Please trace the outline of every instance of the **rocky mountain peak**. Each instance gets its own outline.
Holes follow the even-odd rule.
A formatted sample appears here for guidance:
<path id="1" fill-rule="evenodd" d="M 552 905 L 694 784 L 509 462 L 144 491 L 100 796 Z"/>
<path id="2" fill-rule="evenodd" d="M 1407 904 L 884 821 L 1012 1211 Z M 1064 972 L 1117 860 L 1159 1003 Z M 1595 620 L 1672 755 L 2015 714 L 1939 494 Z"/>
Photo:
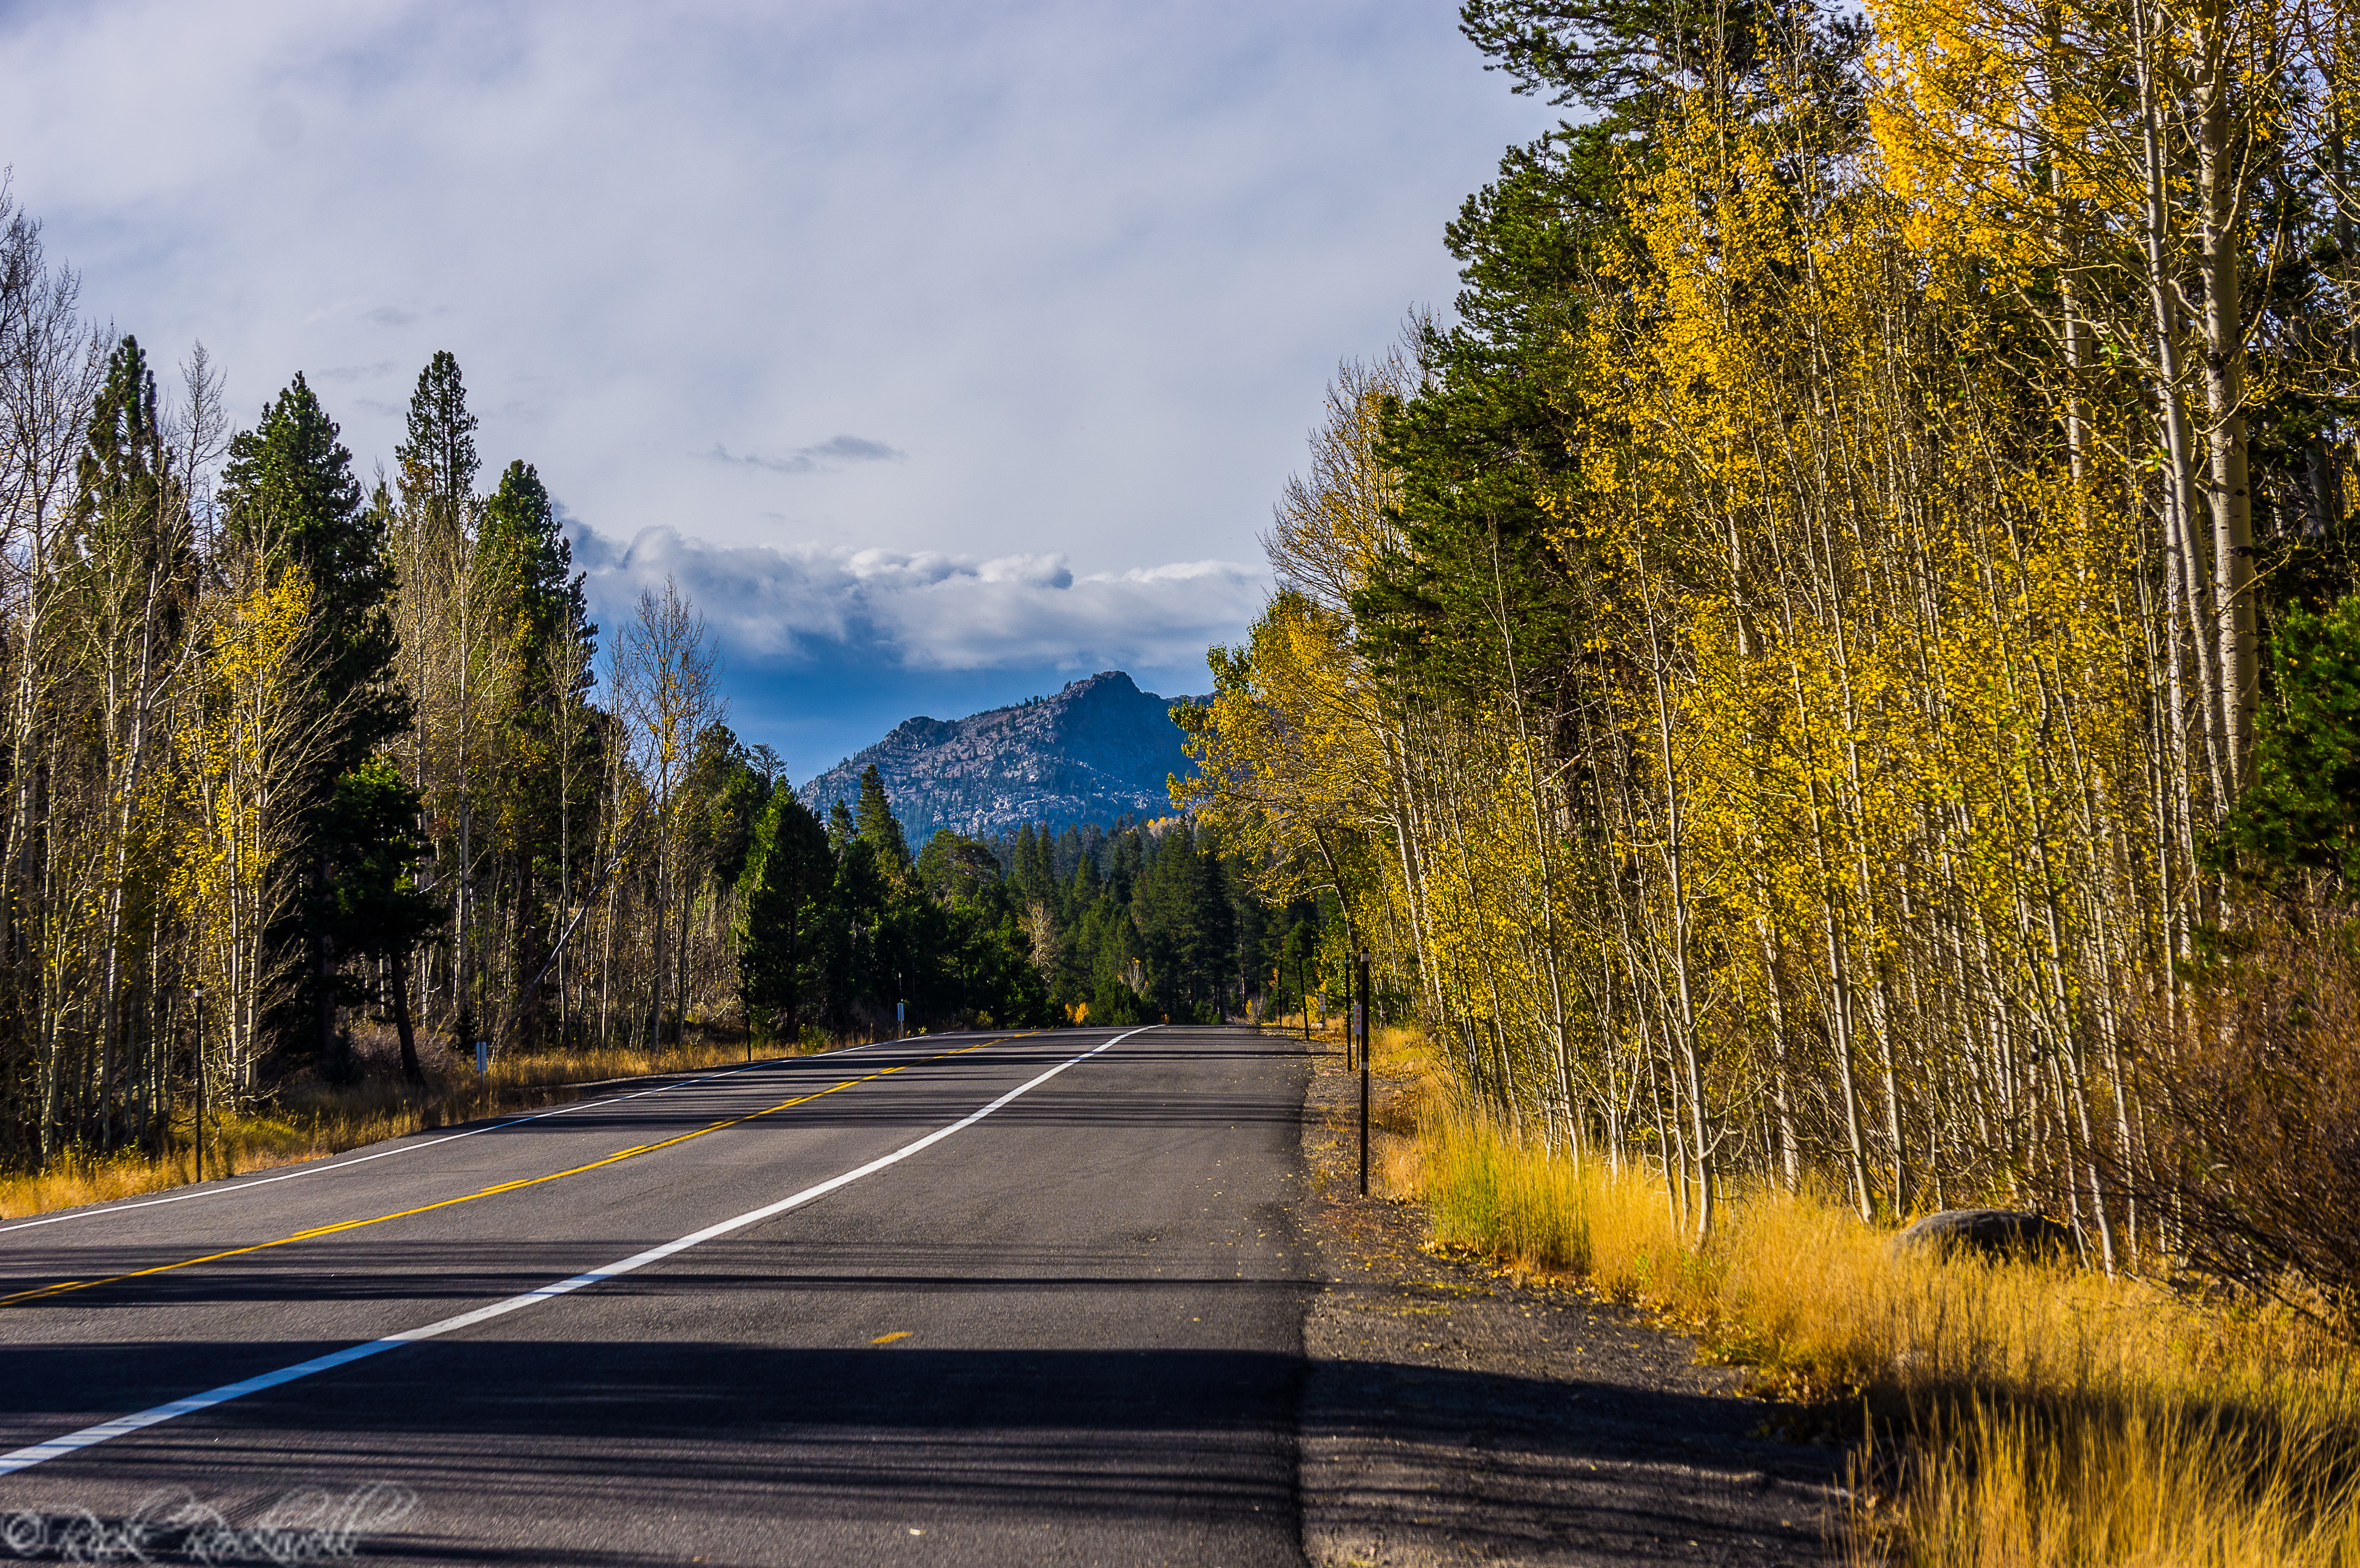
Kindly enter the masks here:
<path id="1" fill-rule="evenodd" d="M 904 721 L 877 743 L 799 788 L 799 796 L 824 817 L 836 800 L 857 801 L 860 774 L 874 763 L 913 846 L 944 826 L 978 837 L 1010 832 L 1022 825 L 1110 821 L 1126 812 L 1158 815 L 1170 811 L 1166 778 L 1195 771 L 1168 713 L 1175 702 L 1203 702 L 1202 698 L 1168 699 L 1142 691 L 1125 671 L 1105 671 L 1069 683 L 1058 692 L 951 721 L 920 716 Z"/>

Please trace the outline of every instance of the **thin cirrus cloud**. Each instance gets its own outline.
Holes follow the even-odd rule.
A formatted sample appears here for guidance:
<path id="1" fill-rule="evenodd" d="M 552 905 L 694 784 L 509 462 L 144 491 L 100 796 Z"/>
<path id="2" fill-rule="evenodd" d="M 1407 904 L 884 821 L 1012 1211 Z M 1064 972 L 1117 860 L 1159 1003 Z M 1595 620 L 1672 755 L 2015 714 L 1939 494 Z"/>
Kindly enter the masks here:
<path id="1" fill-rule="evenodd" d="M 710 454 L 716 462 L 763 469 L 770 472 L 790 474 L 825 472 L 846 463 L 903 461 L 908 454 L 883 442 L 841 433 L 825 441 L 791 451 L 781 456 L 731 452 L 723 443 L 716 441 Z"/>

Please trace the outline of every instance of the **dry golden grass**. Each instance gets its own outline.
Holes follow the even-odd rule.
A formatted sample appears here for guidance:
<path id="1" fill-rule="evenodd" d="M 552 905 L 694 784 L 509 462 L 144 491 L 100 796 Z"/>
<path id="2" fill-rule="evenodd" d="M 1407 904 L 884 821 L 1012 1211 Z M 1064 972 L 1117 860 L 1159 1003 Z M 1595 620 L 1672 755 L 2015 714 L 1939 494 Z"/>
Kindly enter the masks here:
<path id="1" fill-rule="evenodd" d="M 1864 1225 L 1841 1205 L 1770 1192 L 1739 1194 L 1710 1247 L 1695 1247 L 1660 1181 L 1530 1149 L 1488 1123 L 1446 1107 L 1426 1118 L 1415 1168 L 1393 1178 L 1428 1199 L 1436 1239 L 1488 1255 L 1523 1272 L 1578 1276 L 1607 1296 L 1649 1307 L 1698 1334 L 1710 1356 L 1756 1366 L 1763 1391 L 1807 1399 L 1852 1401 L 1877 1414 L 1882 1435 L 1863 1458 L 1848 1539 L 1853 1561 L 1976 1568 L 2202 1563 L 2217 1568 L 2360 1568 L 2360 1384 L 2352 1353 L 2282 1306 L 2197 1301 L 2151 1282 L 2060 1267 L 1896 1254 L 1889 1233 Z"/>
<path id="2" fill-rule="evenodd" d="M 1448 1087 L 1433 1069 L 1419 1035 L 1413 1029 L 1386 1026 L 1374 1030 L 1371 1042 L 1372 1088 L 1370 1191 L 1375 1196 L 1406 1200 L 1420 1194 L 1426 1157 L 1421 1141 L 1425 1127 L 1446 1100 Z M 1315 1070 L 1342 1080 L 1344 1105 L 1338 1127 L 1349 1139 L 1352 1129 L 1357 1067 L 1346 1068 L 1340 1029 L 1324 1037 L 1324 1050 Z"/>
<path id="3" fill-rule="evenodd" d="M 2345 1568 L 2360 1561 L 2360 1486 L 2354 1480 L 2348 1410 L 2313 1389 L 2269 1410 L 2224 1411 L 2167 1398 L 2141 1397 L 2129 1403 L 2050 1410 L 1975 1399 L 1916 1438 L 1896 1497 L 1868 1496 L 1856 1507 L 1848 1556 L 1859 1567 L 1897 1562 L 1939 1568 Z"/>
<path id="4" fill-rule="evenodd" d="M 572 1090 L 605 1081 L 737 1063 L 748 1059 L 743 1041 L 692 1041 L 684 1047 L 556 1052 L 496 1058 L 480 1080 L 469 1065 L 438 1067 L 422 1088 L 384 1077 L 344 1087 L 300 1080 L 277 1095 L 274 1104 L 207 1126 L 207 1175 L 216 1177 L 327 1157 L 394 1137 L 563 1098 Z M 0 1218 L 13 1218 L 146 1194 L 185 1184 L 193 1179 L 193 1154 L 187 1146 L 190 1127 L 184 1111 L 178 1127 L 180 1147 L 161 1160 L 134 1152 L 87 1161 L 66 1161 L 40 1173 L 0 1175 Z M 830 1049 L 815 1042 L 798 1046 L 763 1045 L 754 1053 L 760 1059 Z"/>

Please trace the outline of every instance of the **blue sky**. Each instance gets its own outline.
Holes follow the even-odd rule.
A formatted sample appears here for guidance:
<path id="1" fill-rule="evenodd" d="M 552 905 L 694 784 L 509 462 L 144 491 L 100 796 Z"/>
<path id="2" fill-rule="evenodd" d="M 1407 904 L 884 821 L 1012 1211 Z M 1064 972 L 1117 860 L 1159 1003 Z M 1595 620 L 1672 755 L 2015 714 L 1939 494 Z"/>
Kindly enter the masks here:
<path id="1" fill-rule="evenodd" d="M 1203 646 L 1239 635 L 1268 586 L 1258 539 L 1339 358 L 1381 350 L 1412 305 L 1447 306 L 1456 283 L 1440 229 L 1509 144 L 1538 134 L 1551 114 L 1483 71 L 1445 0 L 1185 5 L 104 4 L 0 6 L 13 87 L 0 101 L 0 158 L 57 257 L 82 270 L 86 307 L 171 360 L 202 340 L 246 419 L 298 369 L 310 375 L 366 472 L 389 459 L 414 376 L 436 348 L 456 354 L 472 393 L 487 477 L 513 456 L 533 461 L 566 511 L 605 619 L 669 572 L 700 603 L 723 646 L 737 728 L 780 749 L 800 779 L 918 712 L 950 717 L 1114 667 L 1168 694 L 1204 689 Z"/>

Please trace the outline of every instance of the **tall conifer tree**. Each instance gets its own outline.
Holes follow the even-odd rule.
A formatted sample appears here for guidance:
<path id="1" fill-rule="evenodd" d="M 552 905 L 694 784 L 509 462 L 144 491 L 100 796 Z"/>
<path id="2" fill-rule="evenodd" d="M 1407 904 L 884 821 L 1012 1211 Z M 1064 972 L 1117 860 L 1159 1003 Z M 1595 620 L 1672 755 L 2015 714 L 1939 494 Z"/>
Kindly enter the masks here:
<path id="1" fill-rule="evenodd" d="M 905 835 L 892 811 L 877 768 L 871 763 L 862 772 L 858 800 L 854 813 L 859 840 L 870 844 L 891 871 L 897 874 L 907 869 L 912 860 Z"/>
<path id="2" fill-rule="evenodd" d="M 558 858 L 572 847 L 563 841 L 560 796 L 569 778 L 591 777 L 581 757 L 569 768 L 563 746 L 587 750 L 587 735 L 563 736 L 556 722 L 562 703 L 580 694 L 557 689 L 568 680 L 587 681 L 596 628 L 588 619 L 581 576 L 572 572 L 570 548 L 556 519 L 554 505 L 532 465 L 518 460 L 508 465 L 495 492 L 483 503 L 473 553 L 473 576 L 492 657 L 488 745 L 501 752 L 500 765 L 489 771 L 484 793 L 492 811 L 492 836 L 508 865 L 513 951 L 509 959 L 519 985 L 530 990 L 515 999 L 517 1037 L 529 1042 L 538 1035 L 541 1001 L 530 978 L 541 971 L 555 917 L 548 894 L 563 884 Z M 444 421 L 443 441 L 472 445 L 455 421 Z M 575 643 L 571 658 L 559 644 Z"/>
<path id="3" fill-rule="evenodd" d="M 221 499 L 226 534 L 257 568 L 267 573 L 299 568 L 311 583 L 314 695 L 329 734 L 306 788 L 305 892 L 293 937 L 305 948 L 311 1044 L 333 1067 L 340 1054 L 333 1021 L 339 994 L 335 883 L 342 869 L 383 858 L 384 844 L 350 842 L 342 835 L 350 818 L 334 810 L 336 784 L 409 724 L 410 703 L 396 678 L 397 643 L 388 605 L 393 582 L 381 512 L 366 507 L 337 428 L 300 374 L 264 411 L 257 428 L 231 438 Z"/>
<path id="4" fill-rule="evenodd" d="M 741 899 L 738 933 L 740 994 L 750 1023 L 788 1042 L 797 1040 L 825 985 L 825 902 L 836 879 L 836 866 L 825 827 L 786 786 L 776 787 L 759 822 L 738 886 Z"/>

